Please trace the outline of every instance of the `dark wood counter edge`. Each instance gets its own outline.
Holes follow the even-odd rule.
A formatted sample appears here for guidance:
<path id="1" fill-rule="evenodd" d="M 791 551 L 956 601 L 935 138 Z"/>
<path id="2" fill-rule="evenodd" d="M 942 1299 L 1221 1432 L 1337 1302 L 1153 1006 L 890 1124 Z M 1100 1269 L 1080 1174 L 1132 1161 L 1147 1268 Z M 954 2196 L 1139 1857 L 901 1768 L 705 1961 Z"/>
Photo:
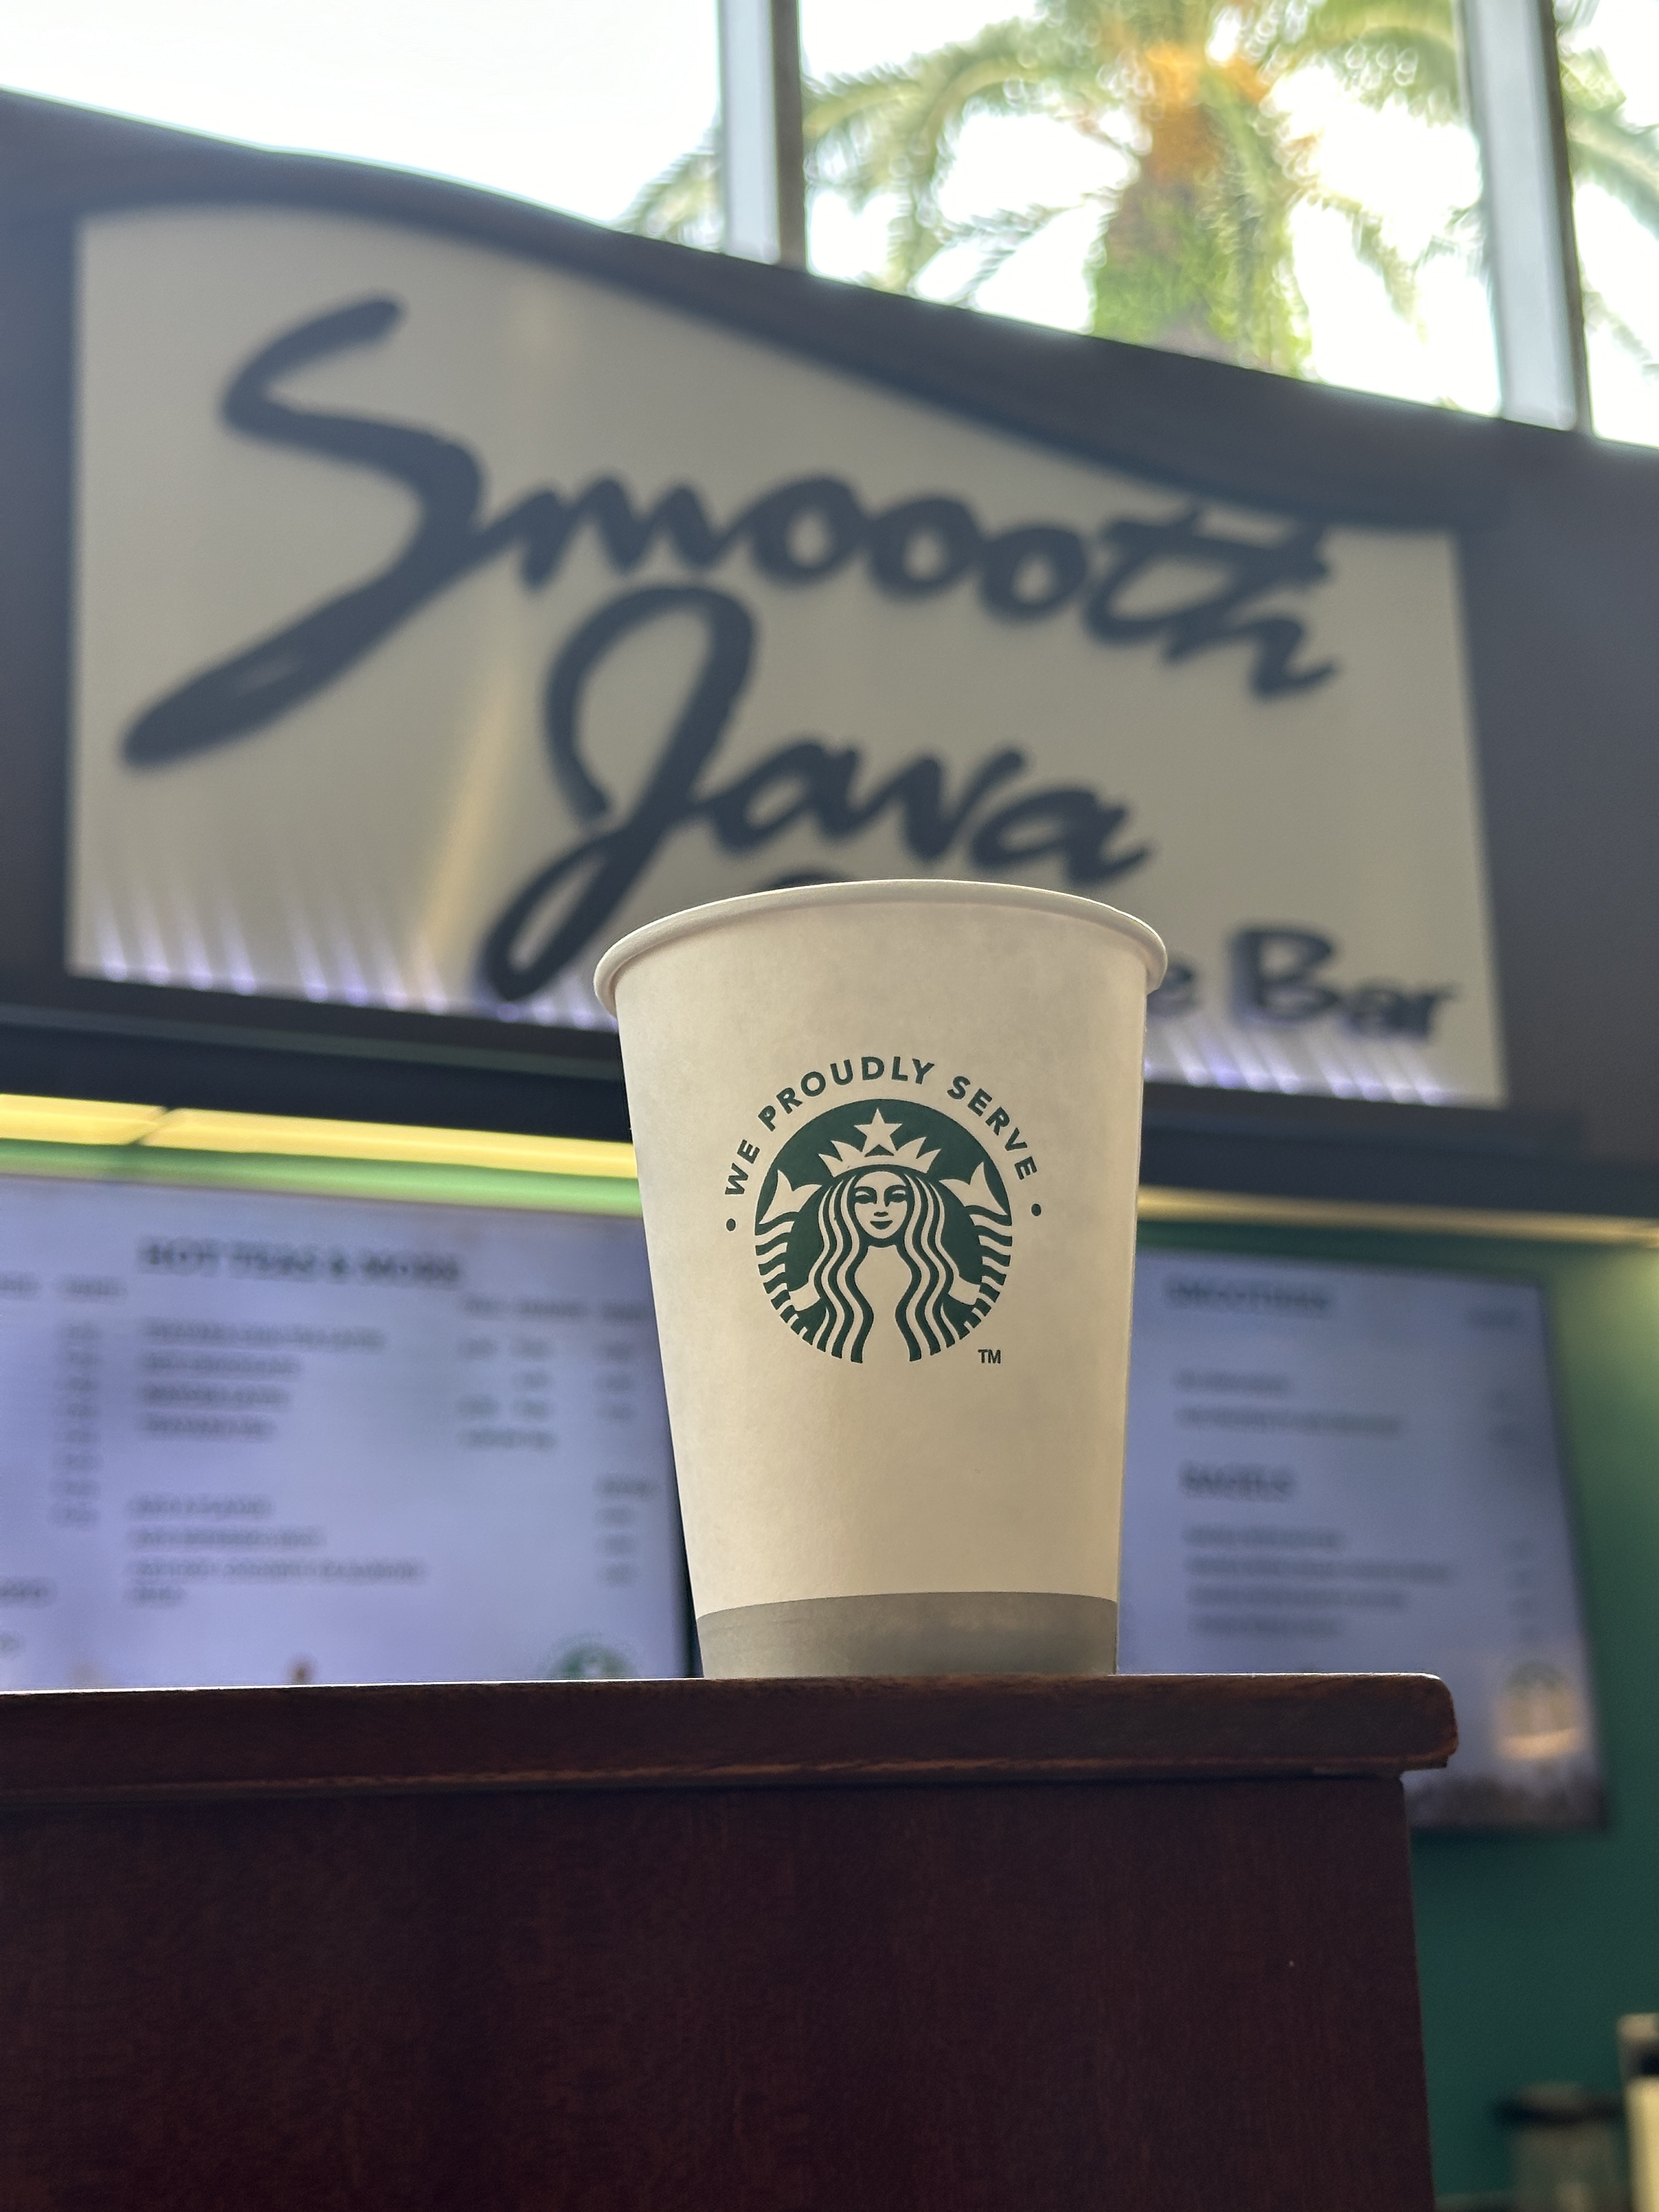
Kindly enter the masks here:
<path id="1" fill-rule="evenodd" d="M 1393 1775 L 1444 1764 L 1457 1742 L 1449 1692 L 1436 1677 L 1400 1675 L 1254 1676 L 532 1683 L 270 1689 L 15 1692 L 0 1696 L 0 1806 L 333 1795 L 723 1788 L 885 1786 Z"/>

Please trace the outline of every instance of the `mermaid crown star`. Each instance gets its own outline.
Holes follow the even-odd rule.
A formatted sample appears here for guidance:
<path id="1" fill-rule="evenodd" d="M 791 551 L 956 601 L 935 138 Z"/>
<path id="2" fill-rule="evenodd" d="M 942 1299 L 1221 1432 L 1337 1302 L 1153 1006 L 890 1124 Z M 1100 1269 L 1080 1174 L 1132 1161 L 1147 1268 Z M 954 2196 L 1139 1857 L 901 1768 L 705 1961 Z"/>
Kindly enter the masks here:
<path id="1" fill-rule="evenodd" d="M 832 1152 L 818 1155 L 833 1176 L 848 1169 L 894 1163 L 905 1164 L 926 1175 L 939 1155 L 938 1150 L 927 1151 L 925 1137 L 918 1137 L 900 1146 L 895 1141 L 903 1124 L 886 1121 L 878 1106 L 870 1121 L 856 1125 L 865 1142 L 857 1148 L 838 1139 Z"/>

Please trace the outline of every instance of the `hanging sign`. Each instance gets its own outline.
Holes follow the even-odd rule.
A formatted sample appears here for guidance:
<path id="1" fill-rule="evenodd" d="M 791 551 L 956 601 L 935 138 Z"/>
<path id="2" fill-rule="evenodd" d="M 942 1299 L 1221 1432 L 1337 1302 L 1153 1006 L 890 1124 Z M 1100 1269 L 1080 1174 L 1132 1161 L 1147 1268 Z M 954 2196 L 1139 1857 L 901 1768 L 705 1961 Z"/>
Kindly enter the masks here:
<path id="1" fill-rule="evenodd" d="M 1011 878 L 1103 898 L 1152 921 L 1173 955 L 1150 1025 L 1149 1072 L 1176 1079 L 1430 1101 L 1498 1099 L 1502 1085 L 1454 540 L 1445 530 L 1370 528 L 1207 497 L 1000 430 L 589 275 L 383 221 L 304 207 L 181 205 L 92 214 L 79 224 L 69 968 L 83 976 L 568 1025 L 599 1025 L 593 962 L 623 931 L 687 904 L 802 880 L 924 874 Z"/>

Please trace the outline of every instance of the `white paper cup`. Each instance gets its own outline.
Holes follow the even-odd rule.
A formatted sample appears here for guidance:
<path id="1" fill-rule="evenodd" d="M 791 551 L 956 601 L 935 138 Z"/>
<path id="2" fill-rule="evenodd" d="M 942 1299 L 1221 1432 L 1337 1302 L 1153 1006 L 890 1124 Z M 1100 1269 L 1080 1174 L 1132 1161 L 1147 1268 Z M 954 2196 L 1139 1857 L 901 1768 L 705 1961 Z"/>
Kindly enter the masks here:
<path id="1" fill-rule="evenodd" d="M 1088 899 L 1012 885 L 919 880 L 841 884 L 757 894 L 674 915 L 622 939 L 599 962 L 595 988 L 619 1020 L 695 1604 L 706 1672 L 720 1674 L 1113 1672 L 1146 999 L 1165 967 L 1160 939 L 1142 922 Z"/>

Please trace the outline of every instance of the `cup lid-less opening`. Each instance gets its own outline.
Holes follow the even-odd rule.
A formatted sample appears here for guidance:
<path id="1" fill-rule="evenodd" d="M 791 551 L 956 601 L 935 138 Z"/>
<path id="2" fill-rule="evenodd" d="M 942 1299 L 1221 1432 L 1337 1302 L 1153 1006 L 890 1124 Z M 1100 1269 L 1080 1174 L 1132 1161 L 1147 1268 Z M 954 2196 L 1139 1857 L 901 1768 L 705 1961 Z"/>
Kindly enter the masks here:
<path id="1" fill-rule="evenodd" d="M 927 878 L 900 878 L 812 884 L 754 893 L 690 908 L 642 927 L 615 943 L 600 958 L 594 975 L 594 991 L 605 1010 L 615 1015 L 615 986 L 623 969 L 643 955 L 679 938 L 735 924 L 754 915 L 823 906 L 895 903 L 929 903 L 1018 908 L 1091 924 L 1127 940 L 1139 952 L 1146 966 L 1148 993 L 1161 982 L 1167 968 L 1167 951 L 1159 936 L 1145 921 L 1091 898 L 1015 884 Z"/>

